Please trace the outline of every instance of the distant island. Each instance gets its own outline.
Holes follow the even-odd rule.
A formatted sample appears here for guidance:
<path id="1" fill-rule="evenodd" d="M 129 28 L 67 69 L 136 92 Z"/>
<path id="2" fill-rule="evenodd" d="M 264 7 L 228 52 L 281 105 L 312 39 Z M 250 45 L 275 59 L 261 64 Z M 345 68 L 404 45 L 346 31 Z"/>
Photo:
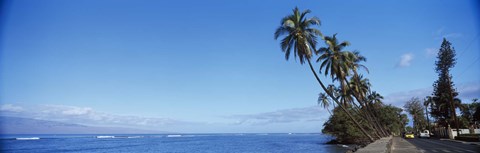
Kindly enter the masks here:
<path id="1" fill-rule="evenodd" d="M 53 121 L 40 120 L 27 118 L 14 117 L 4 116 L 0 116 L 0 134 L 121 134 L 150 134 L 173 133 L 171 132 L 159 131 L 151 130 L 147 130 L 131 128 L 117 127 L 99 127 L 68 123 Z"/>

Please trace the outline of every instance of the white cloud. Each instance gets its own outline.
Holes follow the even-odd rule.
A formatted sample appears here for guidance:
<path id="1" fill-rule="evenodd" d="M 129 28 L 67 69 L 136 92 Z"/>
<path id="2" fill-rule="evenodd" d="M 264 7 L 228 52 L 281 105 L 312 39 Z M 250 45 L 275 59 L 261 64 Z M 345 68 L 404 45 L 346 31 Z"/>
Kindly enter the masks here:
<path id="1" fill-rule="evenodd" d="M 189 122 L 172 119 L 169 118 L 153 117 L 129 116 L 112 114 L 101 112 L 96 111 L 89 107 L 83 107 L 59 105 L 40 105 L 24 106 L 22 107 L 18 105 L 9 104 L 5 104 L 0 107 L 0 114 L 8 116 L 20 117 L 63 122 L 97 126 L 108 126 L 131 127 L 137 128 L 140 127 L 150 129 L 164 128 L 171 127 L 180 126 L 190 124 L 198 124 L 200 123 Z"/>
<path id="2" fill-rule="evenodd" d="M 62 112 L 62 113 L 66 115 L 82 115 L 90 113 L 91 109 L 92 108 L 81 108 L 79 109 L 66 110 Z"/>
<path id="3" fill-rule="evenodd" d="M 196 122 L 179 120 L 171 118 L 159 117 L 149 117 L 120 115 L 97 111 L 93 108 L 61 105 L 37 105 L 15 104 L 0 105 L 0 115 L 5 116 L 18 117 L 61 122 L 78 124 L 90 126 L 105 127 L 125 127 L 130 128 L 162 131 L 179 132 L 207 133 L 212 132 L 228 133 L 239 132 L 252 132 L 256 133 L 269 132 L 319 132 L 323 123 L 328 119 L 329 115 L 326 110 L 319 106 L 315 106 L 300 108 L 285 109 L 281 110 L 255 114 L 233 115 L 227 117 L 223 116 L 224 121 L 210 122 Z M 11 111 L 13 110 L 22 110 L 20 111 Z"/>
<path id="4" fill-rule="evenodd" d="M 92 109 L 93 108 L 87 107 L 78 107 L 74 106 L 56 105 L 44 105 L 48 107 L 49 108 L 43 111 L 46 112 L 55 112 L 64 115 L 88 115 L 86 114 L 94 113 Z"/>
<path id="5" fill-rule="evenodd" d="M 23 111 L 23 108 L 18 106 L 15 106 L 11 104 L 3 104 L 5 105 L 0 105 L 0 111 L 13 112 L 19 112 Z"/>
<path id="6" fill-rule="evenodd" d="M 434 48 L 426 48 L 425 51 L 425 56 L 428 58 L 435 57 L 437 55 L 438 51 L 438 49 Z"/>
<path id="7" fill-rule="evenodd" d="M 459 92 L 459 96 L 458 96 L 462 101 L 464 103 L 468 103 L 472 102 L 472 99 L 475 98 L 480 98 L 480 82 L 476 82 L 476 83 L 463 84 L 457 85 L 457 91 Z"/>
<path id="8" fill-rule="evenodd" d="M 236 120 L 234 124 L 241 125 L 239 124 L 258 125 L 263 125 L 275 123 L 280 123 L 303 122 L 322 122 L 326 120 L 329 116 L 329 115 L 323 107 L 317 106 L 312 106 L 310 107 L 298 108 L 286 109 L 269 112 L 254 114 L 241 115 L 237 115 L 227 116 L 226 118 L 232 119 Z"/>
<path id="9" fill-rule="evenodd" d="M 442 27 L 438 29 L 434 34 L 435 35 L 442 35 L 444 33 L 445 29 L 445 27 Z"/>
<path id="10" fill-rule="evenodd" d="M 400 60 L 397 64 L 397 67 L 406 67 L 410 66 L 413 59 L 414 59 L 414 55 L 411 53 L 405 53 L 407 54 L 403 54 L 400 58 Z"/>
<path id="11" fill-rule="evenodd" d="M 389 104 L 391 104 L 398 107 L 403 107 L 404 104 L 413 97 L 417 97 L 421 99 L 425 98 L 426 96 L 430 96 L 433 92 L 433 87 L 429 87 L 425 88 L 418 89 L 402 92 L 392 93 L 384 97 L 384 103 Z M 457 85 L 456 84 L 457 91 L 459 94 L 458 98 L 462 100 L 462 103 L 470 103 L 473 98 L 480 98 L 480 82 L 471 82 L 469 83 L 465 83 Z"/>
<path id="12" fill-rule="evenodd" d="M 432 87 L 426 88 L 412 90 L 403 92 L 399 92 L 390 94 L 384 97 L 384 103 L 389 104 L 402 108 L 405 103 L 413 97 L 417 97 L 421 99 L 425 98 L 427 96 L 431 95 L 432 91 L 433 93 L 433 88 Z"/>
<path id="13" fill-rule="evenodd" d="M 462 34 L 460 33 L 456 33 L 454 32 L 450 33 L 444 32 L 447 30 L 445 30 L 446 28 L 444 27 L 439 28 L 435 33 L 434 31 L 434 38 L 436 39 L 451 38 L 455 38 L 462 37 Z"/>
<path id="14" fill-rule="evenodd" d="M 462 34 L 460 33 L 447 33 L 449 34 L 444 34 L 440 37 L 438 37 L 443 39 L 444 38 L 450 39 L 448 38 L 458 38 L 462 36 Z"/>

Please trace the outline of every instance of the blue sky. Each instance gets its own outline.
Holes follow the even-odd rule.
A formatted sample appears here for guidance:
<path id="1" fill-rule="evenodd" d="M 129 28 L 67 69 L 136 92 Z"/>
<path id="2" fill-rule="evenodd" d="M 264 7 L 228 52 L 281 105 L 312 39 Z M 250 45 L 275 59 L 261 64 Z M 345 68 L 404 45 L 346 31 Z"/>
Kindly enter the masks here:
<path id="1" fill-rule="evenodd" d="M 315 104 L 320 90 L 307 66 L 293 60 L 286 61 L 277 41 L 273 39 L 273 33 L 280 24 L 280 19 L 289 14 L 294 7 L 313 10 L 309 17 L 318 16 L 323 24 L 318 28 L 326 35 L 337 33 L 340 40 L 348 40 L 352 44 L 347 50 L 357 50 L 368 59 L 365 64 L 371 72 L 363 75 L 369 78 L 375 90 L 385 96 L 385 103 L 402 106 L 404 102 L 414 96 L 424 97 L 432 92 L 431 86 L 438 76 L 434 71 L 435 56 L 444 36 L 455 46 L 457 54 L 457 64 L 452 71 L 454 81 L 464 103 L 480 96 L 480 30 L 479 3 L 474 1 L 412 1 L 396 1 L 390 0 L 377 2 L 351 1 L 219 1 L 109 1 L 72 1 L 52 0 L 38 1 L 16 0 L 4 1 L 1 18 L 0 55 L 0 110 L 3 114 L 105 126 L 113 125 L 137 127 L 179 132 L 319 132 L 323 123 L 328 117 L 328 113 Z"/>

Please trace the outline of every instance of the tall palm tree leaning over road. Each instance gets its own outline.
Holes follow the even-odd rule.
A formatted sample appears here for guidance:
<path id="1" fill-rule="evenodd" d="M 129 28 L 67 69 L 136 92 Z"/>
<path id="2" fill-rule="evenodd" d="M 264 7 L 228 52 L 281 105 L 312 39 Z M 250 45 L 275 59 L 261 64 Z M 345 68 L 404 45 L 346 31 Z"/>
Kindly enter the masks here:
<path id="1" fill-rule="evenodd" d="M 349 69 L 348 64 L 349 58 L 348 54 L 351 53 L 342 49 L 350 45 L 351 44 L 347 41 L 340 42 L 339 44 L 335 33 L 332 37 L 326 36 L 324 39 L 327 47 L 322 47 L 315 53 L 320 55 L 316 62 L 321 62 L 319 71 L 322 72 L 322 69 L 325 69 L 324 73 L 326 77 L 330 72 L 330 76 L 332 79 L 332 81 L 338 81 L 341 83 L 340 87 L 344 95 L 348 89 L 345 80 L 346 76 L 348 75 Z"/>
<path id="2" fill-rule="evenodd" d="M 353 109 L 360 114 L 360 116 L 368 122 L 367 126 L 374 131 L 374 133 L 378 138 L 383 137 L 388 135 L 374 116 L 372 110 L 366 101 L 366 95 L 369 89 L 370 84 L 367 79 L 362 79 L 361 75 L 358 74 L 358 68 L 365 68 L 368 72 L 368 69 L 359 62 L 366 61 L 365 57 L 361 56 L 359 52 L 350 52 L 343 49 L 351 44 L 347 41 L 340 41 L 336 38 L 337 33 L 332 36 L 324 36 L 326 47 L 320 47 L 316 53 L 319 56 L 316 62 L 321 62 L 319 71 L 324 72 L 325 76 L 331 75 L 332 81 L 338 81 L 340 84 L 340 93 L 342 102 L 346 107 L 353 106 Z M 351 76 L 351 72 L 353 75 L 350 82 L 349 82 L 347 77 Z M 356 99 L 359 105 L 355 104 L 354 98 Z M 353 80 L 357 83 L 352 83 Z"/>
<path id="3" fill-rule="evenodd" d="M 293 51 L 294 57 L 299 59 L 300 64 L 304 64 L 306 60 L 317 81 L 330 98 L 337 103 L 337 104 L 347 115 L 354 123 L 359 130 L 371 141 L 375 141 L 370 135 L 359 123 L 351 114 L 334 96 L 331 92 L 328 92 L 328 90 L 318 76 L 310 61 L 315 51 L 318 36 L 323 37 L 321 33 L 318 29 L 311 27 L 316 25 L 320 25 L 320 21 L 317 17 L 307 18 L 306 19 L 306 15 L 312 11 L 306 10 L 301 13 L 297 7 L 293 10 L 293 14 L 289 15 L 285 17 L 281 20 L 281 25 L 277 28 L 273 38 L 277 39 L 281 36 L 286 35 L 281 41 L 281 48 L 285 55 L 286 60 L 288 60 L 290 56 L 292 49 Z"/>

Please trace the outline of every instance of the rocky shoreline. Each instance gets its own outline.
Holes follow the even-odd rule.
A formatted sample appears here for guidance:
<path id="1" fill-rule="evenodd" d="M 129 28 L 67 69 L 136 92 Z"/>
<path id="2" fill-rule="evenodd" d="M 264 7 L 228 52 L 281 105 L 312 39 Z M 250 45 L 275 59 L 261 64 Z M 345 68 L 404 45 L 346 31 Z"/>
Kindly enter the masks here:
<path id="1" fill-rule="evenodd" d="M 367 145 L 363 145 L 363 146 L 359 144 L 349 143 L 344 143 L 340 142 L 335 139 L 333 139 L 329 141 L 324 144 L 335 145 L 341 146 L 347 148 L 347 152 L 354 152 L 363 147 Z"/>
<path id="2" fill-rule="evenodd" d="M 365 142 L 361 144 L 345 143 L 340 142 L 335 139 L 333 139 L 325 143 L 326 144 L 333 145 L 337 145 L 348 148 L 349 149 L 345 152 L 347 153 L 360 152 L 360 153 L 365 152 L 373 152 L 371 151 L 378 152 L 388 152 L 389 149 L 391 145 L 392 136 L 388 137 L 382 138 L 371 143 Z"/>

